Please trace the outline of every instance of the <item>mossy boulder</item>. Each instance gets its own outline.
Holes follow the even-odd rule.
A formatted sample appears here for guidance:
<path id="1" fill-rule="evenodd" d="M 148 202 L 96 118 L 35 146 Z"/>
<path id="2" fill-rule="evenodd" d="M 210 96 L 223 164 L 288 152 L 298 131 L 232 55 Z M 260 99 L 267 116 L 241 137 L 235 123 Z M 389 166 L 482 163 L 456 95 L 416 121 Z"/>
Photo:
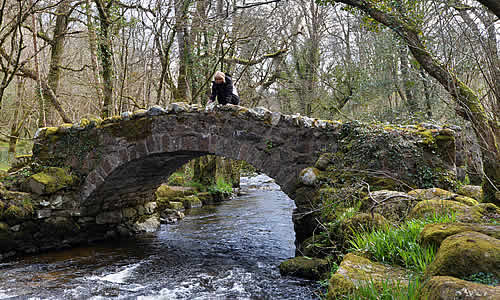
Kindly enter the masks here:
<path id="1" fill-rule="evenodd" d="M 62 189 L 68 187 L 72 185 L 76 182 L 76 177 L 70 174 L 68 170 L 64 168 L 50 167 L 39 173 L 33 175 L 28 178 L 22 185 L 23 190 L 27 192 L 31 192 L 39 195 L 46 194 L 50 194 Z"/>
<path id="2" fill-rule="evenodd" d="M 155 194 L 157 198 L 165 198 L 170 199 L 192 195 L 196 192 L 193 188 L 176 186 L 161 185 L 156 191 Z"/>
<path id="3" fill-rule="evenodd" d="M 184 207 L 184 208 L 188 209 L 202 207 L 203 204 L 199 198 L 193 195 L 185 197 L 182 200 Z"/>
<path id="4" fill-rule="evenodd" d="M 0 214 L 0 219 L 5 221 L 10 224 L 13 224 L 23 220 L 31 217 L 34 211 L 33 212 L 33 207 L 30 205 L 14 205 L 12 204 L 7 207 L 4 210 L 2 214 Z"/>
<path id="5" fill-rule="evenodd" d="M 424 284 L 420 292 L 419 299 L 424 300 L 447 300 L 451 299 L 484 300 L 490 300 L 500 299 L 500 286 L 495 287 L 463 280 L 449 276 L 434 276 Z"/>
<path id="6" fill-rule="evenodd" d="M 169 206 L 170 209 L 177 210 L 184 210 L 184 204 L 181 202 L 174 201 L 170 201 Z"/>
<path id="7" fill-rule="evenodd" d="M 456 201 L 448 200 L 425 200 L 416 204 L 412 209 L 409 214 L 410 218 L 415 218 L 422 219 L 431 218 L 437 215 L 456 215 L 457 219 L 463 222 L 478 222 L 479 215 L 472 216 L 470 207 L 462 203 Z"/>
<path id="8" fill-rule="evenodd" d="M 419 243 L 423 245 L 434 245 L 438 247 L 441 245 L 442 241 L 448 237 L 462 232 L 471 231 L 479 232 L 495 238 L 500 240 L 500 226 L 496 225 L 481 224 L 473 223 L 452 223 L 448 224 L 430 224 L 426 225 L 420 234 Z"/>
<path id="9" fill-rule="evenodd" d="M 314 280 L 318 280 L 325 277 L 329 269 L 329 264 L 326 259 L 303 257 L 296 257 L 287 260 L 281 263 L 279 267 L 281 275 L 287 275 L 300 277 Z"/>
<path id="10" fill-rule="evenodd" d="M 406 270 L 398 267 L 394 267 L 370 261 L 369 259 L 350 253 L 345 256 L 336 273 L 330 278 L 328 290 L 327 299 L 338 299 L 342 296 L 347 295 L 355 289 L 360 286 L 372 283 L 377 287 L 382 287 L 383 284 L 392 283 L 396 286 L 404 287 L 408 285 L 408 275 Z"/>
<path id="11" fill-rule="evenodd" d="M 486 273 L 490 273 L 500 279 L 500 240 L 479 232 L 467 231 L 450 236 L 443 240 L 434 260 L 427 268 L 425 273 L 427 278 L 434 276 L 451 276 L 459 278 L 464 278 L 470 275 L 481 272 Z"/>
<path id="12" fill-rule="evenodd" d="M 353 216 L 353 217 L 346 219 L 341 222 L 341 230 L 345 239 L 346 239 L 354 234 L 352 233 L 365 231 L 369 232 L 381 229 L 389 225 L 389 223 L 385 217 L 377 213 L 372 214 L 366 213 L 361 213 Z"/>
<path id="13" fill-rule="evenodd" d="M 185 183 L 185 179 L 182 175 L 174 174 L 170 176 L 168 180 L 168 185 L 173 186 L 183 186 Z"/>
<path id="14" fill-rule="evenodd" d="M 457 192 L 457 193 L 474 199 L 478 201 L 482 201 L 483 197 L 483 193 L 482 188 L 481 186 L 471 185 L 464 185 L 460 187 L 459 188 Z"/>
<path id="15" fill-rule="evenodd" d="M 492 203 L 479 203 L 479 204 L 471 208 L 470 212 L 472 216 L 476 217 L 478 219 L 482 222 L 498 222 L 499 219 L 500 221 L 500 208 L 496 205 Z"/>
<path id="16" fill-rule="evenodd" d="M 362 210 L 368 212 L 374 212 L 379 214 L 386 218 L 388 221 L 399 222 L 405 218 L 410 210 L 417 201 L 414 198 L 403 192 L 383 190 L 373 192 L 368 196 L 363 199 Z"/>
<path id="17" fill-rule="evenodd" d="M 432 188 L 428 189 L 418 189 L 408 192 L 408 196 L 409 195 L 421 201 L 426 200 L 452 200 L 471 206 L 477 205 L 479 202 L 475 199 L 464 195 L 460 195 L 449 191 L 438 188 Z"/>
<path id="18" fill-rule="evenodd" d="M 334 155 L 335 154 L 329 153 L 323 153 L 316 162 L 315 164 L 315 168 L 316 168 L 323 171 L 327 169 L 328 165 L 333 161 Z"/>
<path id="19" fill-rule="evenodd" d="M 196 194 L 196 195 L 200 201 L 201 201 L 203 205 L 212 204 L 213 204 L 216 202 L 214 198 L 212 193 L 208 192 L 200 192 Z"/>

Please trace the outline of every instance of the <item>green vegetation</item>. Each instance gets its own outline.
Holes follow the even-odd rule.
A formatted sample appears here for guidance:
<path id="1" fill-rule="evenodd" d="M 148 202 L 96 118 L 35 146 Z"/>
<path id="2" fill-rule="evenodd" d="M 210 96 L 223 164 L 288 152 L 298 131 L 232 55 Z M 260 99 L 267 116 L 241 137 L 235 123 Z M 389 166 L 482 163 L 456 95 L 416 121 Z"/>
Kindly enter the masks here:
<path id="1" fill-rule="evenodd" d="M 393 282 L 388 280 L 384 281 L 380 284 L 376 284 L 372 281 L 361 285 L 355 290 L 351 293 L 342 299 L 363 300 L 413 300 L 419 299 L 421 284 L 420 280 L 417 278 L 410 281 L 407 287 L 402 285 L 400 282 Z"/>
<path id="2" fill-rule="evenodd" d="M 227 183 L 224 179 L 219 177 L 217 180 L 215 185 L 211 186 L 208 187 L 207 191 L 211 193 L 216 194 L 230 195 L 232 192 L 232 188 L 231 184 Z"/>
<path id="3" fill-rule="evenodd" d="M 488 273 L 479 272 L 466 277 L 466 278 L 463 279 L 465 280 L 487 285 L 496 286 L 500 284 L 499 280 L 494 274 Z"/>
<path id="4" fill-rule="evenodd" d="M 372 232 L 353 232 L 353 236 L 349 242 L 352 247 L 351 250 L 365 252 L 373 259 L 380 262 L 397 265 L 419 272 L 424 272 L 428 264 L 432 262 L 436 254 L 437 250 L 435 246 L 421 246 L 418 242 L 419 236 L 426 224 L 437 223 L 450 223 L 455 221 L 454 215 L 442 214 L 444 215 L 437 215 L 431 218 L 423 220 L 410 220 L 395 228 L 388 226 L 381 230 L 377 230 Z"/>

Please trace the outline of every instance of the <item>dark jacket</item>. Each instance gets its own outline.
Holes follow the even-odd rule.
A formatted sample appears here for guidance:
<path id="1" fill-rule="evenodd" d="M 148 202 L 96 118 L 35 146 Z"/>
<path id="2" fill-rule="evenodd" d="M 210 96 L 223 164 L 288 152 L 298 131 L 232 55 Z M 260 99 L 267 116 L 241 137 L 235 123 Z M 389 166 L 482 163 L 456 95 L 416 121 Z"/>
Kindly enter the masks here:
<path id="1" fill-rule="evenodd" d="M 217 98 L 218 103 L 224 105 L 229 103 L 238 105 L 239 101 L 239 97 L 233 94 L 233 84 L 232 80 L 230 76 L 226 75 L 225 78 L 225 82 L 220 84 L 216 84 L 215 81 L 212 81 L 212 92 L 210 98 L 211 101 L 213 101 Z"/>

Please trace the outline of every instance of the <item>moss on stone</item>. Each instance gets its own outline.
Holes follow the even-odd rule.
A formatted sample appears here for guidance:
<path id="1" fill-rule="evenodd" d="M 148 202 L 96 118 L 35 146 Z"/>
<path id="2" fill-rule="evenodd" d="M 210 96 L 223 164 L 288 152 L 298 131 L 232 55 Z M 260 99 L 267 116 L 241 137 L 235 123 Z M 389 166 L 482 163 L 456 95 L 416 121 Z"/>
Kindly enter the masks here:
<path id="1" fill-rule="evenodd" d="M 386 218 L 381 215 L 377 213 L 372 214 L 366 213 L 359 213 L 350 218 L 346 219 L 341 222 L 341 228 L 343 235 L 346 239 L 351 236 L 355 233 L 363 232 L 364 231 L 369 232 L 382 229 L 389 225 L 389 223 Z"/>
<path id="2" fill-rule="evenodd" d="M 281 275 L 289 275 L 301 277 L 310 279 L 314 280 L 318 280 L 325 277 L 329 269 L 329 262 L 325 259 L 314 258 L 304 257 L 296 257 L 287 260 L 281 263 L 279 267 Z"/>
<path id="3" fill-rule="evenodd" d="M 467 231 L 450 236 L 443 240 L 434 260 L 427 268 L 425 274 L 427 278 L 434 276 L 453 276 L 459 278 L 464 278 L 470 275 L 481 272 L 494 274 L 498 278 L 500 278 L 500 240 L 478 232 Z"/>
<path id="4" fill-rule="evenodd" d="M 415 205 L 410 212 L 409 216 L 412 218 L 416 218 L 423 219 L 430 218 L 437 215 L 450 214 L 462 215 L 466 214 L 468 206 L 459 202 L 450 200 L 425 200 L 420 202 Z"/>
<path id="5" fill-rule="evenodd" d="M 182 202 L 170 201 L 169 203 L 170 207 L 169 207 L 170 209 L 179 210 L 184 210 L 184 204 Z"/>
<path id="6" fill-rule="evenodd" d="M 63 168 L 54 167 L 50 167 L 39 173 L 33 175 L 27 180 L 32 180 L 37 182 L 43 186 L 41 193 L 53 193 L 63 188 L 70 186 L 75 182 L 76 178 L 70 174 L 68 170 Z"/>
<path id="7" fill-rule="evenodd" d="M 3 215 L 3 219 L 22 219 L 26 216 L 26 212 L 20 207 L 15 205 L 11 205 L 4 211 Z"/>
<path id="8" fill-rule="evenodd" d="M 330 278 L 327 299 L 337 299 L 350 293 L 355 288 L 364 284 L 371 283 L 377 288 L 381 288 L 382 284 L 387 283 L 396 285 L 397 283 L 400 287 L 404 287 L 408 285 L 408 275 L 406 270 L 397 267 L 393 267 L 373 262 L 366 258 L 350 253 L 345 256 L 336 273 Z"/>
<path id="9" fill-rule="evenodd" d="M 419 200 L 437 200 L 435 199 L 447 200 L 452 199 L 454 195 L 455 194 L 451 192 L 440 188 L 431 188 L 427 189 L 416 189 L 408 192 L 408 195 L 414 197 Z"/>
<path id="10" fill-rule="evenodd" d="M 482 201 L 483 195 L 483 194 L 481 186 L 467 185 L 463 185 L 459 187 L 457 193 L 474 199 L 478 201 Z"/>
<path id="11" fill-rule="evenodd" d="M 193 195 L 185 197 L 182 200 L 182 202 L 184 206 L 184 208 L 188 209 L 200 207 L 202 206 L 202 203 L 199 198 Z"/>
<path id="12" fill-rule="evenodd" d="M 456 201 L 465 204 L 469 206 L 474 206 L 480 203 L 476 200 L 472 198 L 466 196 L 458 195 L 453 199 Z"/>
<path id="13" fill-rule="evenodd" d="M 453 223 L 449 224 L 430 224 L 426 225 L 420 234 L 419 239 L 419 243 L 425 246 L 432 245 L 439 247 L 444 239 L 448 237 L 462 232 L 471 231 L 479 232 L 495 238 L 500 240 L 500 226 L 494 225 L 481 224 L 473 223 Z"/>
<path id="14" fill-rule="evenodd" d="M 0 223 L 0 232 L 6 232 L 10 229 L 9 228 L 8 224 L 1 222 Z"/>
<path id="15" fill-rule="evenodd" d="M 88 126 L 89 124 L 90 126 L 90 120 L 86 119 L 87 118 L 82 118 L 79 122 L 79 126 L 82 128 L 84 128 Z"/>
<path id="16" fill-rule="evenodd" d="M 196 192 L 191 188 L 177 187 L 165 185 L 161 185 L 156 191 L 155 194 L 157 198 L 166 198 L 171 200 L 175 198 L 181 198 L 187 196 L 192 195 Z"/>

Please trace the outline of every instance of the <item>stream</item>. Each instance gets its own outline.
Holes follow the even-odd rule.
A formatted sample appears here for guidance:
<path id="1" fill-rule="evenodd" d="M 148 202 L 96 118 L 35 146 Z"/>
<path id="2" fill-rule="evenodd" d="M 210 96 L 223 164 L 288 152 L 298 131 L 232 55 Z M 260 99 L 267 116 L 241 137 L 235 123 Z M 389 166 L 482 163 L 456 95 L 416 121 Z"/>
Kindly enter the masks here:
<path id="1" fill-rule="evenodd" d="M 159 231 L 130 239 L 109 242 L 20 258 L 0 264 L 0 299 L 317 299 L 318 286 L 316 282 L 293 277 L 281 277 L 278 267 L 280 262 L 295 255 L 294 241 L 295 237 L 291 215 L 294 204 L 268 176 L 241 177 L 241 195 L 224 202 L 186 211 L 186 217 L 174 225 L 162 225 Z"/>

